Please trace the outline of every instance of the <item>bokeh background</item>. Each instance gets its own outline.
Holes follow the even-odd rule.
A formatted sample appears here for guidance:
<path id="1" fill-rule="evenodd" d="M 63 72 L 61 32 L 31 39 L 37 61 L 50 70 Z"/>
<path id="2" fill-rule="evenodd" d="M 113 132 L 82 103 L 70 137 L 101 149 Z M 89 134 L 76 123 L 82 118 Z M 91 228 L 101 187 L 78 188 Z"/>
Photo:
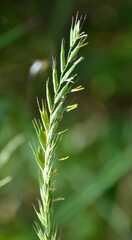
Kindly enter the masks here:
<path id="1" fill-rule="evenodd" d="M 66 201 L 54 203 L 55 222 L 58 222 L 61 239 L 78 240 L 128 240 L 132 238 L 132 121 L 132 0 L 126 0 L 51 0 L 13 0 L 0 1 L 0 151 L 0 179 L 8 176 L 12 176 L 12 181 L 0 189 L 0 240 L 32 240 L 38 239 L 32 227 L 36 218 L 32 205 L 37 203 L 39 196 L 38 176 L 37 167 L 28 142 L 36 139 L 32 123 L 33 116 L 39 117 L 36 101 L 36 95 L 40 98 L 45 97 L 45 83 L 49 75 L 51 80 L 51 60 L 52 56 L 56 57 L 59 66 L 59 57 L 60 45 L 62 36 L 66 39 L 66 50 L 69 45 L 69 31 L 72 16 L 79 10 L 80 14 L 87 14 L 87 18 L 84 24 L 84 29 L 89 35 L 89 45 L 80 51 L 85 59 L 78 67 L 77 72 L 81 83 L 86 89 L 69 97 L 69 102 L 73 99 L 79 103 L 78 109 L 65 115 L 61 124 L 60 129 L 68 128 L 69 130 L 64 136 L 58 148 L 58 156 L 62 157 L 67 155 L 71 157 L 66 161 L 56 163 L 59 174 L 56 178 L 56 191 L 55 196 L 64 196 Z"/>

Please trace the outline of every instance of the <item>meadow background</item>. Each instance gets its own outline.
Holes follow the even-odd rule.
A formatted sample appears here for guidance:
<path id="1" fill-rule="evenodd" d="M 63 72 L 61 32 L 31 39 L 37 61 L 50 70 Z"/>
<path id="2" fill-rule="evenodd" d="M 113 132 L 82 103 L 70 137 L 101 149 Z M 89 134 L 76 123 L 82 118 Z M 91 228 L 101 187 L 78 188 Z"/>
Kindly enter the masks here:
<path id="1" fill-rule="evenodd" d="M 87 14 L 87 18 L 84 24 L 84 29 L 88 34 L 89 45 L 81 50 L 81 54 L 86 58 L 77 68 L 80 83 L 84 86 L 85 90 L 69 97 L 69 102 L 73 100 L 79 103 L 78 109 L 65 114 L 60 129 L 68 128 L 58 148 L 58 156 L 62 157 L 69 155 L 70 157 L 67 161 L 56 163 L 59 174 L 56 178 L 56 189 L 55 196 L 64 196 L 66 201 L 54 203 L 55 220 L 60 225 L 59 230 L 63 240 L 90 240 L 128 240 L 132 238 L 132 0 L 66 0 L 38 0 L 17 1 L 6 0 L 0 2 L 0 179 L 7 176 L 12 176 L 12 181 L 0 189 L 0 240 L 33 240 L 38 239 L 32 226 L 36 218 L 32 205 L 36 204 L 39 197 L 38 176 L 37 167 L 28 142 L 36 139 L 32 123 L 33 116 L 39 117 L 36 101 L 36 95 L 40 98 L 45 97 L 45 83 L 49 75 L 51 81 L 51 57 L 55 56 L 59 65 L 59 59 L 60 45 L 62 36 L 66 39 L 66 50 L 69 45 L 69 31 L 72 17 L 79 10 L 81 15 Z"/>

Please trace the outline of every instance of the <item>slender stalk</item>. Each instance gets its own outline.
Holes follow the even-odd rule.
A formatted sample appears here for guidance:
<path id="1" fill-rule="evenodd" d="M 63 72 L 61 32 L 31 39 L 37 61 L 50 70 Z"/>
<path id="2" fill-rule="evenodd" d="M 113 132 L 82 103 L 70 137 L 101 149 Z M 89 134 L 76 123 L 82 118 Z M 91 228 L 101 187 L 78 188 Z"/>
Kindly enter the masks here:
<path id="1" fill-rule="evenodd" d="M 39 145 L 36 151 L 31 145 L 36 160 L 39 168 L 40 188 L 40 196 L 41 200 L 38 202 L 39 206 L 39 210 L 38 212 L 34 206 L 35 211 L 41 224 L 41 226 L 37 223 L 34 224 L 36 225 L 35 229 L 40 240 L 54 240 L 58 239 L 57 234 L 57 230 L 53 228 L 52 220 L 53 212 L 53 201 L 62 200 L 64 199 L 62 198 L 53 199 L 53 192 L 55 189 L 55 183 L 53 179 L 57 171 L 54 167 L 54 163 L 56 160 L 56 147 L 59 136 L 66 131 L 57 132 L 57 128 L 62 117 L 65 111 L 70 111 L 76 108 L 77 104 L 66 106 L 64 104 L 65 99 L 68 93 L 82 90 L 84 87 L 80 86 L 73 88 L 73 84 L 76 78 L 76 74 L 72 75 L 75 68 L 83 59 L 83 57 L 81 57 L 76 60 L 75 59 L 80 48 L 87 44 L 85 41 L 88 35 L 81 31 L 82 17 L 79 19 L 77 14 L 75 21 L 72 20 L 72 24 L 70 32 L 70 46 L 68 54 L 66 60 L 64 46 L 64 39 L 61 44 L 60 61 L 60 69 L 61 73 L 59 79 L 58 77 L 56 65 L 56 62 L 53 58 L 52 73 L 52 77 L 54 92 L 54 98 L 52 101 L 49 89 L 49 81 L 47 81 L 46 86 L 46 104 L 42 100 L 42 104 L 40 104 L 38 98 L 37 101 L 41 118 L 41 121 L 34 119 L 33 123 L 38 139 Z M 68 158 L 67 156 L 63 158 L 58 160 L 64 160 Z"/>

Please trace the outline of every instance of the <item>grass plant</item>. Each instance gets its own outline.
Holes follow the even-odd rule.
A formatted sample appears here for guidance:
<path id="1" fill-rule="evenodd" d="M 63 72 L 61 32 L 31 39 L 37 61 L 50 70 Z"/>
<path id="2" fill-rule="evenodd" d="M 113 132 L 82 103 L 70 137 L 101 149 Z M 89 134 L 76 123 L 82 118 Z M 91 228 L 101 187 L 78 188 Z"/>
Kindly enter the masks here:
<path id="1" fill-rule="evenodd" d="M 37 99 L 38 106 L 40 114 L 41 120 L 34 119 L 33 123 L 38 139 L 39 144 L 37 148 L 35 146 L 31 145 L 32 150 L 38 165 L 39 171 L 40 192 L 40 196 L 41 200 L 38 201 L 39 211 L 34 207 L 36 213 L 41 224 L 35 223 L 35 229 L 40 240 L 54 240 L 59 239 L 57 235 L 57 229 L 53 223 L 53 202 L 56 201 L 62 200 L 65 198 L 59 197 L 53 200 L 53 193 L 55 190 L 55 182 L 53 179 L 57 172 L 54 165 L 57 158 L 56 152 L 56 148 L 58 141 L 61 136 L 66 130 L 59 132 L 57 130 L 61 119 L 62 119 L 64 112 L 68 112 L 77 108 L 77 104 L 67 105 L 64 104 L 66 98 L 69 93 L 76 92 L 81 90 L 84 88 L 80 85 L 74 88 L 73 86 L 77 78 L 77 74 L 73 73 L 74 70 L 79 63 L 83 60 L 82 56 L 77 59 L 78 50 L 87 44 L 86 40 L 87 34 L 81 30 L 83 22 L 86 19 L 81 17 L 79 18 L 77 13 L 75 20 L 72 18 L 72 23 L 70 31 L 70 45 L 67 57 L 65 53 L 64 38 L 61 43 L 60 60 L 60 77 L 57 71 L 56 61 L 57 60 L 53 59 L 52 68 L 52 79 L 54 92 L 53 100 L 49 88 L 49 80 L 47 80 L 46 85 L 46 100 L 41 102 Z M 65 160 L 69 157 L 64 157 L 58 160 L 62 161 Z"/>

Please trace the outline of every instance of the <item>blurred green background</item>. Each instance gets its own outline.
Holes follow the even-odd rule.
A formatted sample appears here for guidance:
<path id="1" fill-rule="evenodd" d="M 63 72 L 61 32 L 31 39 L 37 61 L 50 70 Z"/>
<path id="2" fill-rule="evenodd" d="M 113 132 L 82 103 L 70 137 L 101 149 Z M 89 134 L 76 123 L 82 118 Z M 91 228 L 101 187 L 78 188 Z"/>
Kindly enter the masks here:
<path id="1" fill-rule="evenodd" d="M 57 163 L 59 175 L 56 179 L 56 189 L 55 196 L 64 196 L 66 201 L 54 203 L 55 220 L 59 225 L 59 231 L 63 240 L 101 240 L 128 240 L 132 238 L 132 121 L 132 0 L 66 0 L 28 0 L 13 0 L 0 1 L 0 151 L 0 179 L 8 176 L 12 176 L 12 181 L 0 189 L 0 240 L 32 240 L 37 238 L 33 228 L 34 220 L 37 219 L 31 203 L 36 204 L 39 197 L 39 189 L 37 177 L 37 167 L 28 142 L 36 139 L 32 123 L 33 116 L 39 117 L 36 101 L 36 96 L 42 98 L 45 94 L 45 83 L 49 75 L 51 80 L 51 57 L 56 56 L 59 67 L 59 57 L 60 45 L 62 36 L 66 39 L 66 50 L 69 45 L 69 33 L 71 18 L 79 10 L 81 15 L 87 14 L 87 18 L 84 24 L 84 29 L 89 35 L 89 45 L 81 50 L 81 54 L 86 58 L 78 67 L 77 72 L 81 83 L 86 89 L 69 97 L 69 103 L 73 99 L 79 103 L 78 109 L 65 115 L 61 124 L 60 129 L 68 128 L 58 148 L 58 156 L 62 157 L 67 155 L 71 157 L 66 161 Z"/>

